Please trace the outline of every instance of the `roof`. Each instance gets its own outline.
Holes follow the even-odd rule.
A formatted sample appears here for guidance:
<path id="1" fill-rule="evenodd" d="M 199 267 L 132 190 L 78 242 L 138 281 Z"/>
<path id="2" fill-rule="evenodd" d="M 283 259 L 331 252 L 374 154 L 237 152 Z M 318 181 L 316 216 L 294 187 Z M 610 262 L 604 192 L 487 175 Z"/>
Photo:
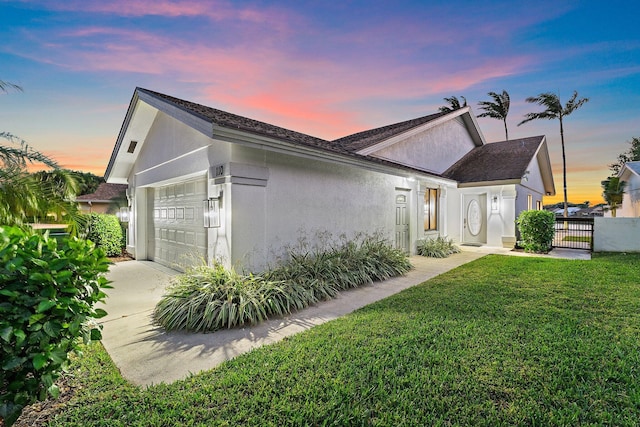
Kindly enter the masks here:
<path id="1" fill-rule="evenodd" d="M 640 161 L 629 161 L 631 162 L 626 162 L 624 166 L 625 167 L 634 173 L 640 176 Z M 624 169 L 624 167 L 621 171 L 620 176 L 621 176 Z"/>
<path id="2" fill-rule="evenodd" d="M 276 145 L 284 143 L 313 150 L 317 153 L 337 154 L 360 162 L 379 165 L 405 172 L 416 173 L 442 178 L 442 175 L 429 171 L 358 153 L 356 147 L 366 144 L 371 144 L 397 135 L 447 114 L 439 113 L 382 127 L 341 138 L 339 143 L 319 138 L 203 105 L 142 88 L 136 88 L 105 173 L 105 177 L 108 182 L 126 182 L 126 171 L 120 166 L 116 172 L 117 163 L 124 160 L 120 155 L 126 148 L 123 141 L 129 137 L 130 123 L 137 108 L 138 100 L 147 104 L 152 108 L 160 110 L 168 114 L 210 137 L 221 137 L 224 130 L 239 131 L 276 140 Z M 138 126 L 135 131 L 140 131 L 144 126 Z M 188 117 L 197 118 L 198 124 Z M 262 141 L 259 145 L 264 146 Z"/>
<path id="3" fill-rule="evenodd" d="M 388 139 L 394 136 L 422 125 L 447 114 L 448 113 L 437 113 L 405 121 L 373 129 L 367 130 L 343 137 L 332 141 L 332 145 L 343 149 L 350 152 L 355 152 L 371 146 Z"/>
<path id="4" fill-rule="evenodd" d="M 329 141 L 302 133 L 290 130 L 263 122 L 192 102 L 173 97 L 146 89 L 140 88 L 136 88 L 138 92 L 149 94 L 157 98 L 167 101 L 189 113 L 196 115 L 205 120 L 219 126 L 224 127 L 241 130 L 255 134 L 273 137 L 295 143 L 334 151 L 345 152 L 338 147 L 333 147 Z"/>
<path id="5" fill-rule="evenodd" d="M 521 180 L 529 165 L 545 138 L 544 135 L 526 138 L 490 143 L 475 148 L 444 172 L 443 176 L 462 183 L 491 182 L 513 180 Z"/>
<path id="6" fill-rule="evenodd" d="M 90 194 L 81 195 L 76 197 L 76 201 L 85 202 L 110 202 L 116 199 L 124 197 L 126 193 L 125 193 L 128 186 L 127 184 L 117 184 L 101 183 L 95 192 Z"/>

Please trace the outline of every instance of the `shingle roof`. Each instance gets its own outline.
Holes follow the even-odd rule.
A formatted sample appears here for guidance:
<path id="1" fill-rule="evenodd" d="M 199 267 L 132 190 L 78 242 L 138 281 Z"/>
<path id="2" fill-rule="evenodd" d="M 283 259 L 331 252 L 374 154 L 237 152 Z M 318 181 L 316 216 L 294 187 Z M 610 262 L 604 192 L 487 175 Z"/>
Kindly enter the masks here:
<path id="1" fill-rule="evenodd" d="M 355 152 L 365 148 L 369 147 L 385 140 L 414 128 L 422 125 L 447 114 L 448 113 L 437 113 L 405 121 L 373 129 L 367 130 L 343 137 L 332 141 L 332 145 L 339 147 L 350 152 Z"/>
<path id="2" fill-rule="evenodd" d="M 639 175 L 640 175 L 640 161 L 629 161 L 631 162 L 626 162 L 625 165 L 627 168 Z"/>
<path id="3" fill-rule="evenodd" d="M 173 97 L 146 89 L 141 88 L 137 88 L 138 91 L 149 94 L 169 102 L 178 107 L 205 120 L 217 125 L 224 127 L 241 130 L 255 134 L 279 138 L 290 142 L 333 151 L 345 152 L 342 150 L 337 150 L 326 140 L 259 121 L 192 102 Z"/>
<path id="4" fill-rule="evenodd" d="M 475 148 L 444 172 L 443 176 L 462 183 L 487 182 L 520 179 L 525 173 L 528 166 L 545 136 L 536 136 L 527 138 L 490 143 Z"/>
<path id="5" fill-rule="evenodd" d="M 91 201 L 93 202 L 98 201 L 108 202 L 118 198 L 124 197 L 126 190 L 128 186 L 125 184 L 118 184 L 100 183 L 97 189 L 94 193 L 78 196 L 76 197 L 76 201 L 82 201 L 86 202 Z"/>
<path id="6" fill-rule="evenodd" d="M 439 113 L 358 133 L 333 141 L 326 140 L 227 112 L 146 89 L 138 88 L 136 90 L 167 102 L 185 111 L 213 124 L 223 127 L 240 130 L 255 134 L 272 137 L 292 143 L 340 154 L 374 163 L 410 171 L 424 173 L 434 176 L 441 177 L 442 175 L 429 171 L 398 164 L 394 162 L 373 157 L 356 154 L 358 147 L 373 144 L 401 133 L 439 117 L 447 113 Z"/>

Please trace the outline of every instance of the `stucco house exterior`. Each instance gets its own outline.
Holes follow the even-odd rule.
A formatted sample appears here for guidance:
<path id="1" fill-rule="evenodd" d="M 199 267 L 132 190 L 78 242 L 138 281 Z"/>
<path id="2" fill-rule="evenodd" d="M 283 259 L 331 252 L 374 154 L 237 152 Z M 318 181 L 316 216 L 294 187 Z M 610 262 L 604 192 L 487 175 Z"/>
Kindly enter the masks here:
<path id="1" fill-rule="evenodd" d="M 331 141 L 300 133 L 138 87 L 132 98 L 104 177 L 109 183 L 126 184 L 130 210 L 128 251 L 139 259 L 152 260 L 174 268 L 196 259 L 215 260 L 256 271 L 273 262 L 284 246 L 295 243 L 303 232 L 330 231 L 333 235 L 381 232 L 407 253 L 415 253 L 417 242 L 425 237 L 446 236 L 462 244 L 512 247 L 516 241 L 515 218 L 524 209 L 541 209 L 543 196 L 556 194 L 545 136 L 491 143 L 487 143 L 469 106 L 450 113 L 438 113 L 361 132 Z"/>
<path id="2" fill-rule="evenodd" d="M 622 206 L 616 210 L 616 217 L 640 217 L 640 161 L 626 162 L 619 174 L 620 181 L 626 182 L 625 190 L 624 190 Z"/>

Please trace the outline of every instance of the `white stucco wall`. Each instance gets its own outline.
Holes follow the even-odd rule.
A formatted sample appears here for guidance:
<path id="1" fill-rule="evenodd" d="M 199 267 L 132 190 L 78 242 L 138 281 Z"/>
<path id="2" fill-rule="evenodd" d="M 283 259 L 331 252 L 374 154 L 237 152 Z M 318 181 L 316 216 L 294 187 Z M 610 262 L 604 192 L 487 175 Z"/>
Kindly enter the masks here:
<path id="1" fill-rule="evenodd" d="M 625 189 L 622 206 L 618 208 L 616 213 L 617 217 L 631 217 L 635 218 L 640 217 L 640 177 L 634 174 L 630 174 L 623 178 L 627 183 Z"/>
<path id="2" fill-rule="evenodd" d="M 376 157 L 394 161 L 402 164 L 437 173 L 442 173 L 476 146 L 475 145 L 461 118 L 459 117 L 441 124 L 370 154 Z"/>
<path id="3" fill-rule="evenodd" d="M 594 217 L 594 252 L 640 252 L 640 218 L 614 218 Z"/>
<path id="4" fill-rule="evenodd" d="M 463 229 L 464 223 L 463 219 L 465 215 L 463 201 L 464 195 L 475 195 L 486 197 L 485 223 L 486 227 L 486 245 L 496 247 L 513 247 L 515 243 L 515 227 L 516 185 L 503 185 L 501 186 L 485 186 L 461 188 L 449 192 L 448 203 L 448 218 L 456 227 L 449 227 L 449 237 L 460 243 L 465 243 Z M 492 198 L 497 196 L 497 209 L 493 208 Z"/>
<path id="5" fill-rule="evenodd" d="M 260 268 L 282 253 L 282 248 L 287 245 L 294 245 L 303 237 L 314 238 L 317 233 L 330 232 L 334 237 L 344 234 L 350 237 L 358 233 L 372 233 L 380 231 L 393 241 L 395 228 L 395 198 L 397 189 L 409 190 L 411 250 L 414 250 L 422 217 L 418 218 L 417 195 L 417 181 L 396 177 L 349 166 L 313 159 L 300 158 L 284 154 L 263 151 L 235 145 L 232 158 L 234 162 L 249 162 L 268 169 L 268 181 L 265 187 L 246 185 L 231 185 L 232 258 L 253 269 Z"/>

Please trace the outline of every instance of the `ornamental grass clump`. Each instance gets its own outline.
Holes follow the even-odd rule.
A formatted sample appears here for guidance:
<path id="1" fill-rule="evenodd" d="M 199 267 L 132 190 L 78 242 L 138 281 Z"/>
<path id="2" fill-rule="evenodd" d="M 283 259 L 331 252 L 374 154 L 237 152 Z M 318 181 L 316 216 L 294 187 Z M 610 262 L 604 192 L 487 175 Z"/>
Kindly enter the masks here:
<path id="1" fill-rule="evenodd" d="M 243 275 L 232 270 L 228 270 L 222 265 L 217 263 L 212 266 L 203 265 L 191 268 L 176 278 L 154 310 L 154 320 L 167 330 L 188 330 L 196 332 L 213 331 L 224 328 L 230 328 L 246 324 L 255 324 L 266 319 L 270 315 L 282 315 L 288 313 L 293 309 L 299 309 L 305 307 L 309 298 L 303 290 L 286 288 L 283 282 L 265 280 L 261 275 Z"/>
<path id="2" fill-rule="evenodd" d="M 439 258 L 444 258 L 456 253 L 460 253 L 461 251 L 459 247 L 454 243 L 452 239 L 447 239 L 444 237 L 439 236 L 435 238 L 426 239 L 418 242 L 417 251 L 420 256 Z"/>
<path id="3" fill-rule="evenodd" d="M 191 268 L 176 278 L 154 310 L 154 320 L 167 330 L 187 330 L 195 332 L 207 332 L 261 322 L 271 316 L 280 316 L 302 309 L 319 301 L 334 298 L 340 291 L 407 273 L 412 267 L 404 252 L 392 247 L 387 241 L 376 236 L 367 236 L 356 240 L 325 243 L 311 249 L 304 246 L 288 250 L 287 260 L 261 274 L 240 274 L 233 270 L 227 270 L 219 263 L 209 266 L 203 265 Z"/>

